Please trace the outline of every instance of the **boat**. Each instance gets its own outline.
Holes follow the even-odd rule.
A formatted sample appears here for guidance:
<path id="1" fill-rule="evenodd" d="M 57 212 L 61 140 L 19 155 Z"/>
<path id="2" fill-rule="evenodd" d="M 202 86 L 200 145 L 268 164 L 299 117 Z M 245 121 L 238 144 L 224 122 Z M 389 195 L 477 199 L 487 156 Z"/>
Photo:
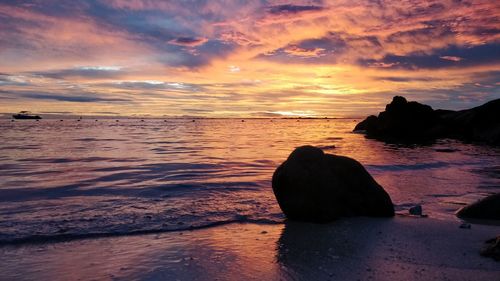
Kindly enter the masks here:
<path id="1" fill-rule="evenodd" d="M 12 115 L 13 118 L 16 119 L 43 119 L 39 116 L 31 113 L 32 112 L 26 111 L 22 111 L 17 114 Z"/>

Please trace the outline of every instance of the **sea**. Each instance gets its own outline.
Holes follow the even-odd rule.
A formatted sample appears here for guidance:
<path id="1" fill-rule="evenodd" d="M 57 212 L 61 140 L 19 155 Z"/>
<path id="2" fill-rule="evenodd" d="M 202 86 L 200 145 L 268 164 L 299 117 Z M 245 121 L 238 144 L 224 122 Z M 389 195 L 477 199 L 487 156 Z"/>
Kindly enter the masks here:
<path id="1" fill-rule="evenodd" d="M 454 214 L 460 207 L 490 194 L 500 192 L 500 148 L 445 139 L 426 144 L 391 144 L 370 139 L 352 130 L 360 119 L 96 119 L 78 119 L 15 120 L 0 120 L 0 245 L 45 242 L 92 237 L 115 236 L 197 229 L 236 222 L 280 224 L 285 220 L 272 192 L 271 179 L 274 171 L 297 146 L 310 145 L 320 147 L 327 153 L 349 156 L 361 162 L 378 183 L 382 185 L 391 197 L 399 214 L 407 214 L 409 208 L 417 204 L 422 205 L 424 214 L 442 220 L 458 220 Z"/>

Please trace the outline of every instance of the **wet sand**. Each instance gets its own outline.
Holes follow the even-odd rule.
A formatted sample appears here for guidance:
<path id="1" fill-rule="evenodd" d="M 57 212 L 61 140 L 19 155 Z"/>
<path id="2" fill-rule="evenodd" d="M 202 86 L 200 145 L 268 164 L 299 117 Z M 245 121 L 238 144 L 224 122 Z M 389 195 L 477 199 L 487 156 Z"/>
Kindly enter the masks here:
<path id="1" fill-rule="evenodd" d="M 7 246 L 0 248 L 0 267 L 3 271 L 0 280 L 313 280 L 500 280 L 500 263 L 480 256 L 479 252 L 485 240 L 500 234 L 500 226 L 472 225 L 472 229 L 460 229 L 460 222 L 438 220 L 426 218 L 397 217 L 393 219 L 354 218 L 321 225 L 302 223 L 290 223 L 271 225 L 247 224 L 234 224 L 198 230 L 145 235 L 77 240 L 46 244 Z"/>

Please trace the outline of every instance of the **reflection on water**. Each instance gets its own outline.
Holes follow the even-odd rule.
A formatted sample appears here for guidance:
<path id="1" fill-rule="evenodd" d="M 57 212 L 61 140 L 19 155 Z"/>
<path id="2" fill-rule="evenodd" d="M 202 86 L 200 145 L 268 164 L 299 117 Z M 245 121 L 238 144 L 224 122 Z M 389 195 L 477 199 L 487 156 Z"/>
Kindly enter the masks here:
<path id="1" fill-rule="evenodd" d="M 500 149 L 464 144 L 451 140 L 443 140 L 428 146 L 400 146 L 378 142 L 351 132 L 357 120 L 285 120 L 251 119 L 244 122 L 240 120 L 178 120 L 141 120 L 67 121 L 49 120 L 18 122 L 0 121 L 0 244 L 21 239 L 56 239 L 74 236 L 78 237 L 190 229 L 228 222 L 281 223 L 283 218 L 270 188 L 272 172 L 295 147 L 306 144 L 322 147 L 327 152 L 350 156 L 360 161 L 393 198 L 397 210 L 404 210 L 413 204 L 423 204 L 425 212 L 434 217 L 453 220 L 453 212 L 462 205 L 499 188 Z"/>

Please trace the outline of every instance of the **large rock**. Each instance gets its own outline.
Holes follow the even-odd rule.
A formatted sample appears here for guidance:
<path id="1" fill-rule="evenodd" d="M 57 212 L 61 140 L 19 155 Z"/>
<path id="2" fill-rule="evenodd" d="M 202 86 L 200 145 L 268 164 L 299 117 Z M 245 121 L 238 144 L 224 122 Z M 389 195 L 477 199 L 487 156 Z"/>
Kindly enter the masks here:
<path id="1" fill-rule="evenodd" d="M 496 220 L 500 220 L 500 193 L 486 197 L 480 200 L 459 210 L 457 214 L 458 217 L 466 219 L 481 219 Z"/>
<path id="2" fill-rule="evenodd" d="M 354 130 L 366 132 L 367 136 L 381 140 L 387 141 L 406 142 L 419 142 L 433 140 L 439 138 L 454 138 L 469 141 L 474 141 L 483 142 L 496 145 L 500 145 L 500 99 L 491 101 L 481 106 L 466 110 L 459 111 L 441 110 L 433 110 L 430 106 L 418 103 L 413 101 L 409 102 L 403 97 L 395 96 L 390 104 L 387 105 L 385 111 L 380 112 L 378 116 L 370 116 L 356 126 Z"/>
<path id="3" fill-rule="evenodd" d="M 288 218 L 294 220 L 316 222 L 328 222 L 340 217 L 355 216 L 365 216 L 388 217 L 395 215 L 392 202 L 389 196 L 385 191 L 370 175 L 358 161 L 347 157 L 325 154 L 321 149 L 310 146 L 303 146 L 295 149 L 284 163 L 277 168 L 273 176 L 272 183 L 273 190 L 281 209 Z"/>

